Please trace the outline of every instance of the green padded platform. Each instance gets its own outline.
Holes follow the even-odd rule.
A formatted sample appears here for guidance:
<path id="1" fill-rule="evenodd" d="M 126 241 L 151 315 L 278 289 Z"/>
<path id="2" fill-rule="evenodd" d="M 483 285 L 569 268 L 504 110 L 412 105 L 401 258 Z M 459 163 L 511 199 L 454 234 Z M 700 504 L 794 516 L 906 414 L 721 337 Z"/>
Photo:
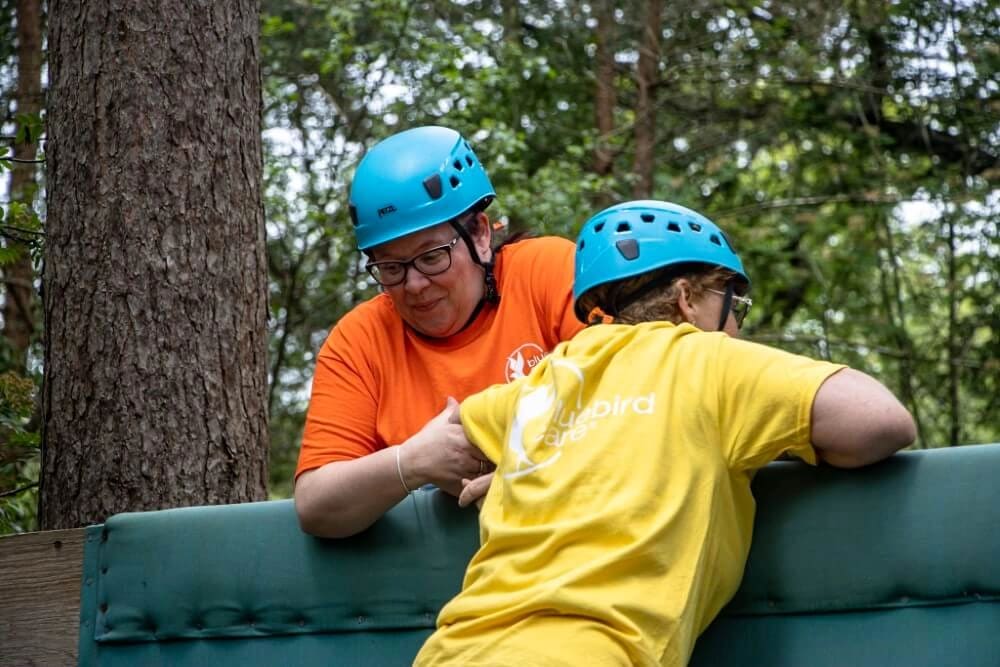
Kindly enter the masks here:
<path id="1" fill-rule="evenodd" d="M 758 504 L 753 545 L 741 588 L 720 617 L 701 637 L 691 664 L 706 667 L 723 664 L 780 667 L 941 666 L 1000 667 L 1000 444 L 903 453 L 872 467 L 851 471 L 786 462 L 772 464 L 759 473 L 753 485 Z"/>
<path id="2" fill-rule="evenodd" d="M 420 491 L 408 497 L 365 533 L 347 540 L 321 540 L 301 534 L 290 500 L 119 515 L 87 531 L 83 577 L 79 652 L 81 665 L 245 666 L 250 665 L 407 665 L 432 629 L 437 611 L 459 588 L 466 563 L 478 545 L 476 513 L 458 508 L 450 497 L 435 491 Z M 759 503 L 754 542 L 743 584 L 733 601 L 699 641 L 692 665 L 927 666 L 997 667 L 1000 656 L 1000 444 L 899 454 L 887 462 L 858 471 L 842 471 L 787 462 L 773 464 L 760 472 L 753 484 Z"/>
<path id="3" fill-rule="evenodd" d="M 438 609 L 459 589 L 465 566 L 479 543 L 475 510 L 461 509 L 445 494 L 421 491 L 413 494 L 369 530 L 350 540 L 320 540 L 301 533 L 291 500 L 118 515 L 88 530 L 85 550 L 81 618 L 80 665 L 351 665 L 408 663 L 433 627 Z"/>

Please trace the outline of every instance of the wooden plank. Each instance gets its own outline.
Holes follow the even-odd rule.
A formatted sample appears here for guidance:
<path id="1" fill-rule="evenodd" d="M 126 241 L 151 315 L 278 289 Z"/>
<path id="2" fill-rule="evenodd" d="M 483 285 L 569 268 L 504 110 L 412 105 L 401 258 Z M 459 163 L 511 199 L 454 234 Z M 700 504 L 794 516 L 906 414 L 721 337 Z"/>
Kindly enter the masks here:
<path id="1" fill-rule="evenodd" d="M 10 536 L 0 538 L 0 665 L 7 667 L 69 667 L 77 664 L 77 649 L 81 577 L 85 528 L 50 531 Z"/>

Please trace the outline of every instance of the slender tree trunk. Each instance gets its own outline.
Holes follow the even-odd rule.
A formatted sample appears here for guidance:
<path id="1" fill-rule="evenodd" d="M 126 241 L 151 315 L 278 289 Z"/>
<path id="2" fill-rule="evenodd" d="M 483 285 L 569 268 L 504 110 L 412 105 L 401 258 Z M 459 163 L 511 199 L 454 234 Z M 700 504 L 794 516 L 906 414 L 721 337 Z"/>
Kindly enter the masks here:
<path id="1" fill-rule="evenodd" d="M 8 248 L 19 250 L 18 258 L 3 269 L 5 293 L 3 308 L 3 335 L 9 345 L 12 367 L 21 371 L 25 368 L 28 348 L 35 330 L 36 297 L 34 287 L 34 272 L 28 245 L 8 238 L 6 244 Z M 17 114 L 38 115 L 42 109 L 41 69 L 42 63 L 42 12 L 40 0 L 18 0 L 16 7 L 17 39 L 17 85 L 16 92 Z M 15 162 L 11 171 L 9 199 L 33 206 L 37 189 L 37 164 Z M 26 141 L 14 144 L 14 158 L 21 160 L 32 160 L 37 158 L 38 137 L 28 136 Z"/>
<path id="2" fill-rule="evenodd" d="M 912 412 L 918 433 L 918 446 L 925 445 L 923 423 L 915 382 L 915 350 L 907 323 L 908 319 L 903 297 L 903 288 L 899 272 L 899 263 L 893 231 L 887 213 L 874 208 L 872 213 L 877 242 L 884 235 L 883 249 L 888 257 L 879 266 L 879 279 L 884 311 L 889 319 L 894 344 L 900 353 L 898 384 L 903 401 Z M 861 122 L 869 139 L 870 152 L 880 166 L 879 172 L 871 174 L 871 183 L 883 182 L 882 187 L 886 187 L 888 168 L 881 156 L 879 137 L 882 132 L 883 116 L 882 107 L 887 88 L 891 79 L 890 50 L 882 31 L 888 20 L 886 3 L 851 4 L 852 20 L 861 32 L 867 45 L 869 77 L 867 88 L 857 102 Z"/>
<path id="3" fill-rule="evenodd" d="M 613 152 L 610 145 L 610 137 L 614 130 L 614 107 L 616 102 L 615 71 L 613 37 L 615 32 L 614 5 L 610 0 L 598 0 L 595 10 L 597 15 L 595 71 L 596 90 L 595 95 L 595 116 L 598 135 L 593 168 L 595 174 L 602 176 L 610 175 L 613 164 Z"/>
<path id="4" fill-rule="evenodd" d="M 654 156 L 656 141 L 655 124 L 656 108 L 653 94 L 658 76 L 660 56 L 660 38 L 662 27 L 662 0 L 648 0 L 637 68 L 637 77 L 638 91 L 635 114 L 635 153 L 634 174 L 636 179 L 632 194 L 638 199 L 650 198 L 653 192 Z"/>
<path id="5" fill-rule="evenodd" d="M 886 261 L 879 264 L 879 275 L 884 311 L 888 317 L 892 332 L 891 336 L 895 345 L 900 352 L 899 365 L 899 386 L 904 404 L 909 408 L 914 418 L 918 434 L 918 446 L 925 446 L 921 406 L 917 396 L 914 382 L 915 374 L 915 351 L 907 323 L 907 315 L 903 299 L 903 288 L 899 274 L 899 262 L 892 230 L 886 214 L 876 208 L 873 214 L 876 218 L 874 228 L 884 233 L 884 249 L 886 253 Z"/>
<path id="6" fill-rule="evenodd" d="M 966 333 L 960 322 L 958 308 L 963 296 L 958 274 L 958 242 L 956 226 L 956 217 L 959 213 L 957 209 L 945 213 L 948 243 L 948 303 L 949 311 L 948 334 L 948 360 L 950 419 L 949 437 L 951 446 L 958 446 L 963 440 L 961 392 L 961 365 Z M 949 53 L 953 67 L 952 84 L 955 100 L 962 99 L 966 94 L 959 72 L 962 60 L 956 45 L 952 39 L 949 45 Z M 962 182 L 967 189 L 974 172 L 969 144 L 963 141 L 961 153 Z M 960 22 L 956 15 L 958 4 L 953 0 L 949 5 L 949 22 L 953 35 L 960 30 Z M 962 136 L 966 135 L 967 124 L 960 106 L 957 109 L 958 130 Z"/>
<path id="7" fill-rule="evenodd" d="M 950 422 L 949 429 L 949 446 L 956 446 L 962 443 L 961 407 L 960 397 L 962 342 L 958 319 L 958 301 L 960 297 L 957 274 L 955 213 L 949 211 L 945 216 L 948 244 L 947 252 L 948 270 L 948 362 Z"/>
<path id="8" fill-rule="evenodd" d="M 518 0 L 503 0 L 501 3 L 503 15 L 503 42 L 507 49 L 502 54 L 504 58 L 501 62 L 501 67 L 510 55 L 520 51 L 524 33 L 521 10 Z M 510 97 L 507 103 L 510 128 L 515 132 L 521 128 L 522 107 L 519 98 L 515 95 Z M 519 76 L 516 72 L 511 72 L 511 76 Z"/>
<path id="9" fill-rule="evenodd" d="M 42 528 L 61 528 L 102 521 L 115 512 L 264 499 L 267 475 L 266 257 L 261 192 L 261 108 L 257 1 L 243 0 L 175 4 L 142 0 L 81 3 L 50 0 L 50 85 L 48 163 L 49 201 L 44 275 L 45 363 L 42 489 L 39 515 Z"/>

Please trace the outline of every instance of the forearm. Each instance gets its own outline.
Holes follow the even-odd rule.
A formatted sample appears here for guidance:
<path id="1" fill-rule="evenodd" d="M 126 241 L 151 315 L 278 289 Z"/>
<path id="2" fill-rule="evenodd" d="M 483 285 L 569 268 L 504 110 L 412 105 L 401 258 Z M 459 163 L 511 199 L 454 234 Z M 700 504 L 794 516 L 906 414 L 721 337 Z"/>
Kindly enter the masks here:
<path id="1" fill-rule="evenodd" d="M 304 531 L 321 537 L 346 537 L 366 529 L 409 492 L 429 483 L 457 497 L 462 489 L 461 480 L 474 478 L 488 470 L 483 454 L 468 442 L 458 418 L 458 403 L 449 397 L 444 410 L 432 419 L 418 432 L 401 445 L 388 447 L 354 460 L 333 462 L 301 474 L 296 482 L 295 501 L 300 523 Z"/>
<path id="2" fill-rule="evenodd" d="M 405 497 L 406 493 L 397 468 L 395 447 L 390 447 L 354 460 L 334 462 L 300 475 L 295 486 L 295 504 L 301 527 L 305 532 L 322 537 L 347 537 L 366 529 L 392 507 Z M 417 484 L 416 479 L 407 483 Z"/>

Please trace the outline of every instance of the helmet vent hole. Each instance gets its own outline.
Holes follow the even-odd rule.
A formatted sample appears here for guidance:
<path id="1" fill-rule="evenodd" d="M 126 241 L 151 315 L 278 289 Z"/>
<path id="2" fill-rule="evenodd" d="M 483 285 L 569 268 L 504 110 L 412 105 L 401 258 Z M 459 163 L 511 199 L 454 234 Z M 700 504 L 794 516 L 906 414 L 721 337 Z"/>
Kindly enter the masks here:
<path id="1" fill-rule="evenodd" d="M 616 228 L 616 232 L 619 233 L 627 232 L 631 231 L 631 225 L 627 222 L 620 222 Z"/>
<path id="2" fill-rule="evenodd" d="M 460 180 L 455 176 L 454 175 L 450 177 L 449 181 L 453 189 L 457 188 L 460 184 Z"/>
<path id="3" fill-rule="evenodd" d="M 454 167 L 457 171 L 461 172 L 463 170 L 463 166 L 461 161 L 457 159 L 452 163 Z"/>
<path id="4" fill-rule="evenodd" d="M 639 255 L 639 247 L 638 242 L 634 239 L 623 239 L 616 242 L 616 247 L 624 259 L 631 261 L 637 259 Z"/>
<path id="5" fill-rule="evenodd" d="M 605 225 L 605 224 L 602 220 L 602 222 L 596 224 L 593 231 L 598 232 L 598 233 L 602 231 Z"/>
<path id="6" fill-rule="evenodd" d="M 583 250 L 585 247 L 585 240 L 582 239 L 579 244 L 579 250 Z"/>
<path id="7" fill-rule="evenodd" d="M 471 156 L 467 155 L 465 158 L 465 160 L 468 166 L 471 167 L 475 164 Z"/>
<path id="8" fill-rule="evenodd" d="M 655 217 L 653 214 L 645 213 L 640 215 L 643 222 L 647 223 L 651 223 L 653 222 Z"/>
<path id="9" fill-rule="evenodd" d="M 680 226 L 675 222 L 670 222 L 667 226 L 668 231 L 678 233 L 681 231 Z"/>
<path id="10" fill-rule="evenodd" d="M 713 234 L 710 237 L 710 241 L 716 245 L 720 246 L 721 248 L 722 244 L 717 235 Z"/>
<path id="11" fill-rule="evenodd" d="M 701 230 L 701 225 L 697 223 L 693 222 L 689 222 L 688 225 L 691 230 L 695 232 L 700 232 Z"/>
<path id="12" fill-rule="evenodd" d="M 423 185 L 429 196 L 435 200 L 441 197 L 443 193 L 443 190 L 440 176 L 437 173 L 423 180 Z"/>

